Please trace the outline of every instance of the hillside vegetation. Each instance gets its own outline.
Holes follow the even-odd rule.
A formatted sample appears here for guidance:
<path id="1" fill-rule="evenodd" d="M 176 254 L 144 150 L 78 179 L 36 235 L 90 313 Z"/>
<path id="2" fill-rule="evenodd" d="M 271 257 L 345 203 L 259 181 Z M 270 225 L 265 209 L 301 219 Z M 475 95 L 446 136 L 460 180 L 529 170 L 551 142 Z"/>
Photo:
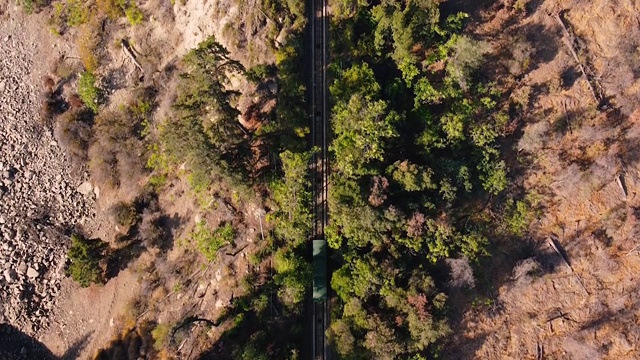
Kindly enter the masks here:
<path id="1" fill-rule="evenodd" d="M 615 6 L 602 1 L 564 3 L 552 0 L 407 0 L 355 1 L 331 0 L 329 33 L 330 157 L 328 245 L 330 277 L 330 326 L 326 335 L 336 359 L 534 358 L 636 358 L 637 269 L 638 175 L 638 77 L 634 67 L 640 36 L 636 28 L 625 40 L 612 34 L 637 22 L 638 5 L 629 0 Z M 23 11 L 46 25 L 61 53 L 45 78 L 39 131 L 54 136 L 82 196 L 95 202 L 96 219 L 51 225 L 48 214 L 27 221 L 58 235 L 68 255 L 59 270 L 69 278 L 61 305 L 77 301 L 111 305 L 106 309 L 61 308 L 45 339 L 60 348 L 74 342 L 79 355 L 101 359 L 301 359 L 309 357 L 309 293 L 313 276 L 308 242 L 312 227 L 310 165 L 315 149 L 309 147 L 307 17 L 304 1 L 82 1 L 68 0 L 49 2 L 20 0 Z M 33 283 L 51 270 L 24 266 Z M 137 286 L 106 291 L 120 282 Z M 18 170 L 2 176 L 7 187 Z M 2 278 L 19 279 L 18 273 L 7 270 Z"/>

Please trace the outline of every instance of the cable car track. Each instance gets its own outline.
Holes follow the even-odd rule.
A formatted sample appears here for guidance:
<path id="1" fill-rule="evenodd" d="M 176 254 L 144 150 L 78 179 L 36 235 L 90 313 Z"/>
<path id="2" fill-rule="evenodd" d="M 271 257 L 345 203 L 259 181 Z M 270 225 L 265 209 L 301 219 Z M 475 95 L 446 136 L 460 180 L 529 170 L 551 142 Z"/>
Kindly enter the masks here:
<path id="1" fill-rule="evenodd" d="M 310 0 L 311 60 L 311 106 L 310 110 L 311 134 L 311 143 L 313 150 L 311 169 L 313 201 L 313 224 L 311 238 L 311 246 L 313 250 L 313 284 L 312 295 L 313 299 L 312 312 L 313 322 L 312 326 L 313 360 L 327 359 L 328 355 L 325 333 L 328 326 L 328 311 L 327 296 L 328 286 L 326 244 L 324 229 L 327 224 L 327 214 L 328 210 L 327 199 L 328 170 L 327 151 L 327 128 L 328 122 L 326 70 L 327 60 L 326 46 L 327 36 L 327 0 Z"/>

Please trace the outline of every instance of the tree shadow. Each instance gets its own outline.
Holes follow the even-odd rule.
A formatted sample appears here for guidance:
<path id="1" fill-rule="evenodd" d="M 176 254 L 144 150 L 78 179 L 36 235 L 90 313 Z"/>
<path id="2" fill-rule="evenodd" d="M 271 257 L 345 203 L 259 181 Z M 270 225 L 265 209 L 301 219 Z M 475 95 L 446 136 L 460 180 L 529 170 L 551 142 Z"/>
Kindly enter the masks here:
<path id="1" fill-rule="evenodd" d="M 0 359 L 21 359 L 54 360 L 68 360 L 77 359 L 80 353 L 86 346 L 91 333 L 86 334 L 76 342 L 60 357 L 55 356 L 45 345 L 33 337 L 28 335 L 12 325 L 8 324 L 0 324 Z"/>
<path id="2" fill-rule="evenodd" d="M 444 2 L 440 5 L 440 9 L 445 19 L 448 15 L 454 14 L 460 12 L 464 12 L 473 15 L 494 5 L 500 3 L 496 0 L 453 0 Z"/>
<path id="3" fill-rule="evenodd" d="M 60 360 L 71 360 L 78 359 L 82 350 L 87 346 L 89 339 L 93 332 L 86 334 L 80 339 L 73 344 L 71 346 L 60 358 Z"/>
<path id="4" fill-rule="evenodd" d="M 156 324 L 151 322 L 143 322 L 132 329 L 128 330 L 119 337 L 109 343 L 98 351 L 93 359 L 98 360 L 126 360 L 149 359 L 157 359 L 158 355 L 153 347 L 154 343 L 151 332 Z"/>
<path id="5" fill-rule="evenodd" d="M 303 349 L 304 340 L 303 336 L 306 323 L 301 303 L 294 312 L 280 301 L 278 295 L 278 287 L 271 278 L 259 279 L 267 274 L 260 275 L 253 272 L 243 281 L 254 285 L 247 294 L 236 298 L 232 297 L 230 305 L 221 316 L 213 321 L 206 320 L 210 325 L 225 328 L 224 332 L 215 343 L 209 345 L 207 349 L 197 359 L 235 359 L 239 358 L 256 359 L 282 359 L 290 357 L 295 349 Z M 190 318 L 198 318 L 196 315 Z"/>
<path id="6" fill-rule="evenodd" d="M 174 215 L 169 215 L 165 214 L 161 215 L 158 221 L 158 225 L 163 229 L 161 236 L 157 245 L 161 250 L 165 251 L 173 248 L 174 240 L 176 236 L 177 231 L 181 229 L 186 220 L 177 213 L 172 214 Z"/>
<path id="7" fill-rule="evenodd" d="M 109 256 L 105 273 L 105 281 L 111 279 L 117 276 L 121 271 L 125 270 L 132 261 L 140 256 L 146 249 L 143 243 L 138 240 L 134 240 L 125 246 L 114 250 Z"/>
<path id="8" fill-rule="evenodd" d="M 526 39 L 532 46 L 534 50 L 531 55 L 530 60 L 532 65 L 538 65 L 550 62 L 555 58 L 559 51 L 559 46 L 558 42 L 561 37 L 558 29 L 551 29 L 540 23 L 526 24 L 518 29 L 518 31 L 523 33 Z"/>

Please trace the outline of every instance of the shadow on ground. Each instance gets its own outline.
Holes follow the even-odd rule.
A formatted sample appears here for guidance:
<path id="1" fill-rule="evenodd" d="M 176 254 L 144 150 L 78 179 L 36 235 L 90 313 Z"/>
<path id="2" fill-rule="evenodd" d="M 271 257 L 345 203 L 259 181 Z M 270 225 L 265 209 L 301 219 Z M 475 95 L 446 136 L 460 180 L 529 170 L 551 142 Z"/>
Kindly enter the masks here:
<path id="1" fill-rule="evenodd" d="M 71 346 L 63 356 L 59 357 L 55 356 L 47 347 L 36 339 L 26 334 L 10 324 L 0 324 L 0 359 L 7 360 L 67 360 L 76 359 L 78 355 L 86 345 L 90 334 L 87 334 L 76 343 Z"/>

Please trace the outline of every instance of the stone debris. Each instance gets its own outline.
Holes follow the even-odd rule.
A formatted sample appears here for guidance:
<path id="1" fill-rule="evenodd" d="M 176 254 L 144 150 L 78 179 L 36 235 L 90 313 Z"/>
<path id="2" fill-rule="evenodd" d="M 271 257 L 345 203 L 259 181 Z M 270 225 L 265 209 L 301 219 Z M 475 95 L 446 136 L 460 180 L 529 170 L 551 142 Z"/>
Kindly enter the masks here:
<path id="1" fill-rule="evenodd" d="M 38 277 L 39 275 L 38 271 L 30 267 L 29 267 L 26 274 L 27 276 L 28 277 L 32 279 Z"/>
<path id="2" fill-rule="evenodd" d="M 77 189 L 77 191 L 81 194 L 85 196 L 89 195 L 92 192 L 93 188 L 92 184 L 90 182 L 84 181 Z"/>
<path id="3" fill-rule="evenodd" d="M 60 293 L 69 239 L 62 234 L 76 225 L 84 218 L 91 219 L 95 217 L 93 197 L 83 195 L 77 185 L 80 179 L 71 179 L 69 162 L 55 140 L 51 130 L 40 125 L 39 114 L 43 99 L 41 86 L 42 66 L 34 62 L 34 54 L 38 54 L 38 43 L 27 37 L 34 35 L 24 29 L 19 21 L 8 19 L 0 23 L 0 39 L 6 39 L 0 49 L 0 305 L 0 322 L 7 322 L 28 334 L 35 335 L 48 326 L 51 314 Z M 87 195 L 94 190 L 90 183 L 81 185 L 82 190 L 88 188 Z"/>

